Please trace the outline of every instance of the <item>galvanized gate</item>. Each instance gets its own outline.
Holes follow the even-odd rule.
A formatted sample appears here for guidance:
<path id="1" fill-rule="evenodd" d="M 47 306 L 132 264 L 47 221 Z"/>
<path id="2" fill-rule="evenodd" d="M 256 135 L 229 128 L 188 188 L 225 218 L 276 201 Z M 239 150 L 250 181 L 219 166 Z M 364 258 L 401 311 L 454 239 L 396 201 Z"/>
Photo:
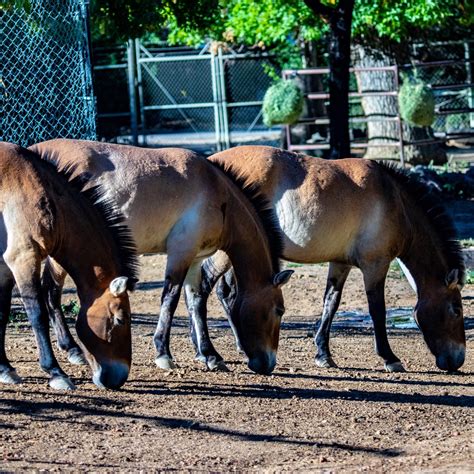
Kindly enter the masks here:
<path id="1" fill-rule="evenodd" d="M 120 77 L 122 94 L 127 90 L 128 103 L 123 97 L 103 102 L 99 95 L 99 130 L 106 120 L 124 120 L 127 116 L 129 123 L 128 132 L 123 126 L 120 136 L 114 136 L 119 141 L 126 141 L 147 146 L 182 146 L 209 152 L 221 150 L 240 143 L 278 143 L 279 129 L 269 130 L 261 121 L 261 106 L 264 94 L 272 81 L 263 69 L 272 59 L 270 55 L 240 54 L 218 48 L 211 52 L 207 47 L 200 52 L 180 51 L 170 52 L 161 48 L 146 46 L 137 40 L 128 42 L 127 52 L 120 63 L 111 65 L 101 64 L 94 69 L 105 84 L 108 77 Z M 116 104 L 119 99 L 124 110 L 101 110 L 100 103 Z M 129 77 L 125 84 L 125 71 Z"/>

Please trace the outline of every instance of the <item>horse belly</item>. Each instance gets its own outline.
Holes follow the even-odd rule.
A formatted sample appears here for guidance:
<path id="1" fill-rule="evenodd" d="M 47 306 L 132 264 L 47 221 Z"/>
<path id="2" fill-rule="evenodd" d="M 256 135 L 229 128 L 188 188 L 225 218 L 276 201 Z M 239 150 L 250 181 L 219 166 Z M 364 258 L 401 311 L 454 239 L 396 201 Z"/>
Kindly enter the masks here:
<path id="1" fill-rule="evenodd" d="M 356 230 L 353 216 L 345 216 L 343 211 L 337 216 L 331 215 L 324 211 L 323 207 L 318 205 L 315 198 L 310 206 L 302 202 L 296 191 L 286 191 L 280 200 L 275 203 L 275 208 L 280 226 L 284 236 L 284 250 L 283 255 L 286 260 L 304 263 L 318 263 L 330 261 L 348 261 L 350 257 L 351 247 Z"/>

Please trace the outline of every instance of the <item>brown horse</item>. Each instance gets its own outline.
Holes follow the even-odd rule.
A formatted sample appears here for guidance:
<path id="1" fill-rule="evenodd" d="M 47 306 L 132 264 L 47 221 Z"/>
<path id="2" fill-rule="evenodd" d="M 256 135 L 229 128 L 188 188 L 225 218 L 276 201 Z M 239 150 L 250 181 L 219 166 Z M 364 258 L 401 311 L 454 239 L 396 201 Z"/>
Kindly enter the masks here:
<path id="1" fill-rule="evenodd" d="M 55 167 L 33 152 L 12 144 L 0 143 L 0 381 L 8 384 L 22 381 L 9 362 L 5 352 L 5 333 L 11 305 L 12 288 L 16 282 L 38 345 L 40 367 L 50 375 L 49 385 L 56 389 L 73 389 L 74 385 L 60 367 L 53 353 L 49 336 L 48 314 L 41 288 L 40 264 L 50 254 L 66 269 L 77 285 L 81 306 L 77 321 L 77 332 L 94 373 L 93 380 L 100 387 L 119 388 L 127 379 L 131 362 L 130 308 L 127 290 L 133 288 L 137 267 L 134 245 L 128 229 L 121 224 L 123 218 L 107 201 L 101 200 L 102 195 L 99 188 L 82 191 L 83 183 L 80 176 L 75 179 L 66 171 L 58 172 Z"/>
<path id="2" fill-rule="evenodd" d="M 445 370 L 456 370 L 463 364 L 465 356 L 465 335 L 460 291 L 465 279 L 465 269 L 459 244 L 456 240 L 453 224 L 443 208 L 440 199 L 407 172 L 395 167 L 361 159 L 348 159 L 329 161 L 287 152 L 276 148 L 255 146 L 241 146 L 213 155 L 210 159 L 236 174 L 248 184 L 257 184 L 275 208 L 284 238 L 283 258 L 290 261 L 304 263 L 330 262 L 321 324 L 315 339 L 317 348 L 316 365 L 323 367 L 335 367 L 329 349 L 330 326 L 339 304 L 344 283 L 352 266 L 361 268 L 371 316 L 374 324 L 376 353 L 384 359 L 386 371 L 404 371 L 403 365 L 391 350 L 386 333 L 386 313 L 384 297 L 384 285 L 390 262 L 397 257 L 407 266 L 417 284 L 418 302 L 414 311 L 415 319 L 431 352 L 435 355 L 438 368 Z M 230 266 L 224 254 L 218 254 L 204 265 L 209 289 Z M 230 286 L 224 283 L 220 290 L 220 296 L 227 307 L 231 306 L 233 297 L 231 280 L 227 274 L 226 279 Z"/>
<path id="3" fill-rule="evenodd" d="M 157 354 L 156 362 L 159 368 L 169 369 L 175 367 L 169 345 L 171 324 L 183 283 L 187 305 L 193 318 L 196 334 L 205 333 L 204 338 L 210 345 L 201 344 L 204 353 L 209 353 L 206 363 L 210 369 L 219 368 L 225 369 L 221 358 L 214 358 L 215 350 L 210 343 L 205 322 L 206 308 L 201 295 L 205 292 L 200 263 L 219 249 L 226 251 L 234 266 L 239 291 L 231 317 L 242 322 L 238 329 L 239 339 L 249 359 L 249 366 L 253 371 L 266 374 L 272 371 L 275 364 L 283 302 L 281 287 L 288 279 L 293 271 L 279 271 L 280 238 L 270 206 L 259 197 L 255 189 L 245 189 L 247 198 L 241 191 L 239 182 L 229 172 L 228 177 L 205 159 L 188 150 L 178 149 L 146 149 L 128 146 L 73 140 L 54 140 L 35 145 L 34 149 L 54 154 L 61 166 L 75 165 L 82 172 L 88 173 L 94 182 L 100 183 L 126 216 L 140 253 L 164 253 L 168 255 L 159 321 L 154 338 Z M 50 275 L 45 274 L 45 283 L 49 290 L 50 313 L 59 328 L 60 337 L 67 331 L 60 310 L 60 295 L 65 273 L 56 263 L 50 263 Z M 65 350 L 73 349 L 73 339 L 68 334 L 60 343 Z"/>

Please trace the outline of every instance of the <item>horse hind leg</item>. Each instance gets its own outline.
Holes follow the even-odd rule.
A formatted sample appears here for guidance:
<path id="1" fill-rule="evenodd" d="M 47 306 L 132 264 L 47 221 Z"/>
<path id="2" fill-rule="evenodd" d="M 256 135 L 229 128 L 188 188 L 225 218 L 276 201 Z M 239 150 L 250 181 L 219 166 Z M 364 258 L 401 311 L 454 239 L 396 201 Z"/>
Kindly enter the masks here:
<path id="1" fill-rule="evenodd" d="M 206 265 L 201 265 L 201 259 L 195 261 L 188 271 L 184 284 L 185 292 L 185 300 L 190 315 L 191 323 L 191 337 L 196 349 L 196 360 L 204 363 L 210 371 L 229 371 L 222 357 L 217 351 L 210 340 L 207 321 L 207 301 L 210 293 L 215 283 L 219 277 L 211 272 L 206 272 Z"/>
<path id="2" fill-rule="evenodd" d="M 364 281 L 370 315 L 374 325 L 375 347 L 376 354 L 384 359 L 384 367 L 387 372 L 405 372 L 404 367 L 399 358 L 393 353 L 388 340 L 386 328 L 386 309 L 384 293 L 385 281 L 388 268 L 388 263 L 380 268 L 370 269 L 361 268 L 364 276 Z"/>
<path id="3" fill-rule="evenodd" d="M 315 337 L 315 343 L 317 351 L 315 358 L 315 363 L 318 367 L 325 368 L 337 367 L 336 363 L 332 359 L 329 347 L 330 332 L 332 321 L 340 303 L 343 287 L 352 266 L 348 265 L 331 262 L 329 268 L 327 280 L 327 284 L 324 296 L 323 311 L 320 324 Z"/>
<path id="4" fill-rule="evenodd" d="M 5 349 L 5 342 L 6 330 L 11 308 L 11 299 L 14 282 L 13 275 L 4 262 L 0 260 L 0 382 L 4 383 L 13 384 L 21 383 L 22 379 L 17 374 L 15 369 L 11 365 L 7 357 Z"/>
<path id="5" fill-rule="evenodd" d="M 185 242 L 177 236 L 177 237 L 172 236 L 167 239 L 171 242 L 167 249 L 168 256 L 165 273 L 165 280 L 162 295 L 160 312 L 157 327 L 153 339 L 157 354 L 155 361 L 158 368 L 165 370 L 172 370 L 178 367 L 172 357 L 170 349 L 170 336 L 173 317 L 179 301 L 182 286 L 189 269 L 194 260 L 196 253 L 195 248 L 191 242 L 186 242 L 190 245 L 184 252 Z"/>
<path id="6" fill-rule="evenodd" d="M 56 335 L 58 348 L 66 352 L 69 362 L 76 365 L 86 365 L 87 363 L 82 351 L 72 336 L 67 324 L 61 305 L 61 299 L 64 282 L 67 273 L 59 264 L 48 256 L 43 273 L 42 280 L 42 286 L 46 301 L 49 317 Z"/>

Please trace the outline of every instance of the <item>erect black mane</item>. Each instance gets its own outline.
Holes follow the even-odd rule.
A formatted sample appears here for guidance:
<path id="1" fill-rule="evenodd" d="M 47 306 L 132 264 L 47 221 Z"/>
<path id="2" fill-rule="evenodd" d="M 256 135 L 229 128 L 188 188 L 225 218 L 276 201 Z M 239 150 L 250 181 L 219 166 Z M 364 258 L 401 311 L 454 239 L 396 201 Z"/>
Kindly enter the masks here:
<path id="1" fill-rule="evenodd" d="M 415 174 L 394 164 L 377 161 L 391 177 L 401 184 L 413 200 L 413 205 L 421 208 L 427 216 L 429 222 L 441 245 L 443 253 L 450 268 L 459 270 L 459 281 L 464 284 L 466 277 L 466 272 L 462 249 L 457 237 L 457 232 L 452 219 L 449 215 L 443 202 L 442 197 L 440 192 L 430 187 L 419 179 Z"/>
<path id="2" fill-rule="evenodd" d="M 99 185 L 93 186 L 86 188 L 90 180 L 90 176 L 86 173 L 77 173 L 77 166 L 71 165 L 60 168 L 58 158 L 54 153 L 46 152 L 37 153 L 29 149 L 28 152 L 35 156 L 32 158 L 35 168 L 39 162 L 47 168 L 50 168 L 59 177 L 64 180 L 66 185 L 86 198 L 102 219 L 107 230 L 114 244 L 116 251 L 116 255 L 120 264 L 119 272 L 120 276 L 125 276 L 129 278 L 137 280 L 139 272 L 139 266 L 134 239 L 128 226 L 124 224 L 125 220 L 125 216 L 120 212 L 112 201 L 106 198 L 104 189 Z"/>
<path id="3" fill-rule="evenodd" d="M 223 163 L 207 160 L 214 166 L 224 173 L 243 193 L 250 202 L 256 212 L 265 231 L 268 240 L 272 262 L 273 270 L 276 274 L 280 269 L 280 257 L 283 252 L 283 237 L 276 214 L 270 201 L 266 199 L 261 190 L 257 185 L 250 183 L 236 170 L 229 165 Z"/>

